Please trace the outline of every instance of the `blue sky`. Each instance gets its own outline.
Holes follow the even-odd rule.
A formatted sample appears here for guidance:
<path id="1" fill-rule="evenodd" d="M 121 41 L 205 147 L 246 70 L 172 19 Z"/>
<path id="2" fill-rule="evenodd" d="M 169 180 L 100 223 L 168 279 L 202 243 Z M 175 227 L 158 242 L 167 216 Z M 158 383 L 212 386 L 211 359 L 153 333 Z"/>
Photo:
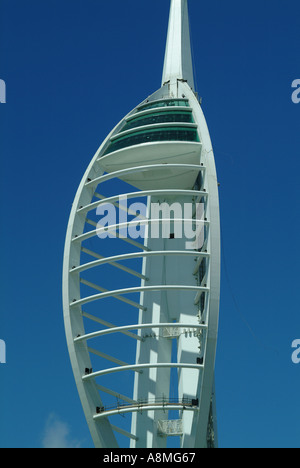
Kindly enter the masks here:
<path id="1" fill-rule="evenodd" d="M 169 9 L 169 0 L 138 1 L 64 0 L 2 0 L 0 6 L 0 76 L 7 84 L 7 103 L 0 106 L 1 276 L 0 339 L 5 340 L 7 348 L 7 364 L 0 364 L 0 447 L 93 446 L 77 394 L 70 365 L 64 334 L 61 294 L 61 274 L 65 232 L 72 201 L 83 173 L 99 145 L 117 122 L 143 99 L 160 87 Z M 300 337 L 299 294 L 300 106 L 291 101 L 293 79 L 300 79 L 299 55 L 300 45 L 300 5 L 298 0 L 209 1 L 189 0 L 196 81 L 213 142 L 220 186 L 223 251 L 222 289 L 216 375 L 219 442 L 221 447 L 300 447 L 299 404 L 300 367 L 291 362 L 291 342 Z"/>

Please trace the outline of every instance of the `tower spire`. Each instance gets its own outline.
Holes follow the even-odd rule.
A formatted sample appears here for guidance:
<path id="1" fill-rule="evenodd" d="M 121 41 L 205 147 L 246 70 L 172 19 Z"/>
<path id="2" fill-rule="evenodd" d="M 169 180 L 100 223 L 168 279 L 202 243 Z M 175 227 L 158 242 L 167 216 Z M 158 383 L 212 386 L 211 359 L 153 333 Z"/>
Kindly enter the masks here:
<path id="1" fill-rule="evenodd" d="M 187 0 L 171 0 L 170 14 L 164 64 L 162 83 L 163 84 L 169 81 L 173 83 L 179 79 L 187 81 L 190 87 L 194 90 L 193 65 L 192 60 L 190 34 L 188 10 Z"/>

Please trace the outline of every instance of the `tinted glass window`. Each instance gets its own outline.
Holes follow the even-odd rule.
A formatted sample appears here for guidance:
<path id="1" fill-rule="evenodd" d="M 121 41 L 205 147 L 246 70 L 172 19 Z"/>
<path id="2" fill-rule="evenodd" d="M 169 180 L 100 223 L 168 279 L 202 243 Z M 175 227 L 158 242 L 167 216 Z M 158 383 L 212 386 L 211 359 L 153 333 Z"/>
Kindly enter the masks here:
<path id="1" fill-rule="evenodd" d="M 165 107 L 176 106 L 176 107 L 180 106 L 189 107 L 189 103 L 188 100 L 182 99 L 175 99 L 173 100 L 165 100 L 154 102 L 141 106 L 138 110 L 140 111 L 154 108 Z"/>
<path id="2" fill-rule="evenodd" d="M 162 112 L 160 113 L 155 113 L 146 115 L 142 117 L 138 117 L 126 123 L 122 130 L 123 131 L 129 130 L 129 129 L 138 127 L 143 126 L 162 123 L 177 123 L 175 122 L 182 123 L 180 122 L 189 123 L 193 123 L 193 118 L 191 112 Z"/>
<path id="3" fill-rule="evenodd" d="M 181 127 L 169 127 L 169 128 L 150 130 L 142 132 L 136 132 L 127 136 L 120 137 L 120 138 L 113 141 L 107 149 L 104 154 L 107 154 L 127 147 L 144 143 L 162 141 L 185 141 L 198 142 L 199 140 L 198 134 L 196 129 L 185 128 Z"/>

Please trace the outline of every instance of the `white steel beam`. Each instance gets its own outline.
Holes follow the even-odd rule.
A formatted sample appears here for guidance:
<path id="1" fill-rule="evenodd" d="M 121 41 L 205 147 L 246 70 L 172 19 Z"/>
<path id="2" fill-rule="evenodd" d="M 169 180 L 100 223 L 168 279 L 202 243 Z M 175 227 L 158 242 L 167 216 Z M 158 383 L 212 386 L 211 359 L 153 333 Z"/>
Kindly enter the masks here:
<path id="1" fill-rule="evenodd" d="M 183 411 L 197 412 L 200 410 L 196 407 L 188 406 L 181 404 L 174 404 L 176 405 L 169 404 L 161 405 L 140 405 L 134 406 L 127 408 L 121 408 L 104 412 L 103 414 L 99 413 L 94 415 L 94 420 L 99 420 L 106 417 L 123 414 L 130 413 L 140 412 L 140 413 L 144 412 L 157 411 L 166 411 L 177 410 L 179 409 Z M 137 436 L 136 440 L 140 439 Z"/>
<path id="2" fill-rule="evenodd" d="M 138 402 L 118 392 L 114 391 L 96 383 L 96 386 L 98 390 L 108 394 L 115 397 L 119 400 L 124 401 L 132 405 L 136 405 L 137 403 Z"/>
<path id="3" fill-rule="evenodd" d="M 187 169 L 192 170 L 198 172 L 205 172 L 206 169 L 204 165 L 184 164 L 173 164 L 169 163 L 167 164 L 153 164 L 137 166 L 115 171 L 95 178 L 96 179 L 87 180 L 85 184 L 86 187 L 91 187 L 105 182 L 116 178 L 120 178 L 126 175 L 138 173 L 143 172 L 147 172 L 155 170 L 159 171 L 166 168 L 171 169 L 177 169 L 180 171 Z M 100 157 L 97 161 L 101 161 Z"/>
<path id="4" fill-rule="evenodd" d="M 100 291 L 101 291 L 101 294 L 110 294 L 110 291 L 95 284 L 81 278 L 80 279 L 80 283 L 81 283 L 92 288 L 93 289 Z M 140 304 L 131 300 L 120 296 L 116 294 L 113 294 L 113 297 L 116 299 L 126 303 L 138 309 L 145 310 Z"/>
<path id="5" fill-rule="evenodd" d="M 93 321 L 101 324 L 107 327 L 109 328 L 107 329 L 113 329 L 118 328 L 120 333 L 121 333 L 137 340 L 143 340 L 139 336 L 129 332 L 123 329 L 121 326 L 122 330 L 120 330 L 120 327 L 117 327 L 109 322 L 103 320 L 98 317 L 94 316 L 83 311 L 82 310 L 82 315 L 87 318 Z M 109 330 L 107 330 L 107 333 L 109 333 Z"/>
<path id="6" fill-rule="evenodd" d="M 167 328 L 180 328 L 188 330 L 189 333 L 191 329 L 192 330 L 199 330 L 206 329 L 208 325 L 202 324 L 195 324 L 191 325 L 191 323 L 145 323 L 141 324 L 138 324 L 119 327 L 112 328 L 98 331 L 94 332 L 81 336 L 76 337 L 73 342 L 77 342 L 84 341 L 110 334 L 117 333 L 122 333 L 129 330 L 156 329 Z"/>
<path id="7" fill-rule="evenodd" d="M 124 254 L 111 257 L 103 257 L 89 250 L 82 247 L 82 251 L 86 253 L 99 259 L 95 261 L 84 264 L 77 267 L 71 267 L 70 274 L 80 272 L 94 268 L 108 263 L 111 264 L 118 261 L 149 257 L 160 256 L 190 256 L 195 258 L 196 262 L 195 269 L 199 268 L 200 263 L 203 258 L 209 258 L 210 254 L 206 252 L 189 251 L 185 250 L 179 251 L 164 251 L 136 252 L 128 254 Z M 146 280 L 148 278 L 141 274 L 142 278 Z"/>
<path id="8" fill-rule="evenodd" d="M 183 196 L 184 197 L 195 197 L 196 195 L 199 197 L 207 197 L 208 193 L 203 191 L 187 190 L 163 189 L 159 190 L 147 190 L 136 192 L 132 192 L 126 193 L 112 197 L 106 198 L 82 207 L 78 209 L 78 213 L 85 213 L 90 211 L 94 209 L 103 204 L 113 204 L 121 199 L 126 197 L 128 199 L 145 197 L 152 196 L 171 196 L 173 195 L 177 197 Z"/>
<path id="9" fill-rule="evenodd" d="M 208 292 L 210 288 L 197 286 L 175 285 L 156 285 L 154 286 L 145 286 L 130 288 L 119 289 L 119 290 L 108 291 L 98 294 L 91 296 L 85 297 L 78 300 L 74 299 L 72 303 L 69 304 L 70 308 L 78 307 L 91 302 L 110 297 L 119 298 L 117 297 L 123 294 L 128 294 L 141 292 L 154 291 L 166 291 L 173 290 L 180 291 L 178 290 L 187 291 L 197 291 Z M 141 310 L 144 307 L 140 306 Z"/>
<path id="10" fill-rule="evenodd" d="M 137 441 L 139 439 L 135 435 L 130 433 L 127 431 L 116 426 L 112 424 L 111 425 L 113 431 L 117 432 L 126 437 L 133 440 Z"/>
<path id="11" fill-rule="evenodd" d="M 87 381 L 99 377 L 106 375 L 126 371 L 138 371 L 146 369 L 159 368 L 166 368 L 171 369 L 169 368 L 186 369 L 194 369 L 199 370 L 203 369 L 203 365 L 193 364 L 187 363 L 189 364 L 181 363 L 172 363 L 168 362 L 166 363 L 150 363 L 130 365 L 110 368 L 99 371 L 93 372 L 89 374 L 82 376 L 82 380 Z"/>

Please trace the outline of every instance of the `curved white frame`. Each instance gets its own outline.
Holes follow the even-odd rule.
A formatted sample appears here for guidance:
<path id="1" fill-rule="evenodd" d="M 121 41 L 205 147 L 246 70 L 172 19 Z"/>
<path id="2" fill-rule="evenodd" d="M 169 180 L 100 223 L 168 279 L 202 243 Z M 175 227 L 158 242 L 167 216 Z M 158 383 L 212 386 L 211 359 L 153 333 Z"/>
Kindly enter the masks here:
<path id="1" fill-rule="evenodd" d="M 218 187 L 212 146 L 204 115 L 192 89 L 180 75 L 174 83 L 174 71 L 170 71 L 170 80 L 168 81 L 168 67 L 173 67 L 168 60 L 164 70 L 164 80 L 169 82 L 149 99 L 153 101 L 165 95 L 167 89 L 170 96 L 174 95 L 175 87 L 179 97 L 183 95 L 189 100 L 201 140 L 202 148 L 199 164 L 168 164 L 175 170 L 191 169 L 204 175 L 204 191 L 198 192 L 191 190 L 144 190 L 126 194 L 130 198 L 150 196 L 161 194 L 183 196 L 197 195 L 206 198 L 206 223 L 209 227 L 205 252 L 161 250 L 153 251 L 146 245 L 131 241 L 140 251 L 112 256 L 81 264 L 82 242 L 95 235 L 96 231 L 84 233 L 85 225 L 88 221 L 88 213 L 102 203 L 115 203 L 120 196 L 104 198 L 92 204 L 92 200 L 99 184 L 129 174 L 166 169 L 166 164 L 149 164 L 118 170 L 106 175 L 101 166 L 101 156 L 103 149 L 119 128 L 120 124 L 110 133 L 93 158 L 84 175 L 75 197 L 70 216 L 66 237 L 63 272 L 63 295 L 64 317 L 67 342 L 74 375 L 79 394 L 92 437 L 96 447 L 119 447 L 114 432 L 119 432 L 131 439 L 131 447 L 139 447 L 139 434 L 134 432 L 136 423 L 134 419 L 131 433 L 110 423 L 109 417 L 121 412 L 116 410 L 97 414 L 96 408 L 103 406 L 99 391 L 100 386 L 95 379 L 104 375 L 122 371 L 133 371 L 138 374 L 146 368 L 160 368 L 195 369 L 198 373 L 199 402 L 198 407 L 193 409 L 194 418 L 192 423 L 193 437 L 183 439 L 183 446 L 204 447 L 208 446 L 207 433 L 214 434 L 214 441 L 209 441 L 217 446 L 214 391 L 214 368 L 218 326 L 220 283 L 220 236 Z M 118 364 L 116 367 L 92 371 L 86 374 L 86 369 L 92 369 L 91 356 L 95 351 L 88 347 L 87 341 L 93 338 L 99 339 L 105 335 L 115 333 L 125 333 L 141 346 L 143 342 L 141 331 L 148 328 L 152 330 L 156 328 L 181 328 L 201 331 L 204 354 L 202 364 L 162 362 L 138 364 L 126 364 L 99 351 L 97 353 Z M 200 324 L 194 321 L 183 323 L 141 323 L 118 327 L 106 323 L 99 317 L 93 317 L 83 311 L 82 306 L 93 301 L 112 297 L 145 311 L 142 296 L 139 304 L 124 297 L 125 294 L 139 292 L 143 294 L 165 290 L 172 291 L 195 291 L 194 305 L 199 302 L 200 294 L 204 292 L 207 298 L 206 304 L 205 322 Z M 192 256 L 195 260 L 195 274 L 202 258 L 208 258 L 209 264 L 205 286 L 188 286 L 184 284 L 161 284 L 146 286 L 142 283 L 148 280 L 143 272 L 136 272 L 118 263 L 123 260 L 142 258 L 146 261 L 155 256 L 163 256 L 172 258 L 178 256 Z M 85 297 L 80 297 L 81 273 L 108 263 L 120 267 L 124 270 L 141 278 L 142 286 L 132 288 L 125 288 L 108 291 L 90 283 L 99 293 Z M 184 12 L 187 4 L 186 0 L 172 0 L 170 22 L 175 21 L 172 15 L 178 19 L 179 11 Z M 94 333 L 85 333 L 84 316 L 107 327 Z M 144 406 L 143 411 L 154 412 L 162 410 L 161 405 Z M 124 412 L 138 413 L 138 406 L 133 405 Z M 183 406 L 182 413 L 192 410 Z M 132 334 L 131 330 L 139 330 L 138 335 Z M 174 47 L 169 39 L 167 48 Z M 106 389 L 107 393 L 116 394 L 113 390 Z M 125 119 L 131 118 L 133 111 Z M 130 397 L 123 396 L 128 401 Z M 158 443 L 154 434 L 153 439 Z"/>

